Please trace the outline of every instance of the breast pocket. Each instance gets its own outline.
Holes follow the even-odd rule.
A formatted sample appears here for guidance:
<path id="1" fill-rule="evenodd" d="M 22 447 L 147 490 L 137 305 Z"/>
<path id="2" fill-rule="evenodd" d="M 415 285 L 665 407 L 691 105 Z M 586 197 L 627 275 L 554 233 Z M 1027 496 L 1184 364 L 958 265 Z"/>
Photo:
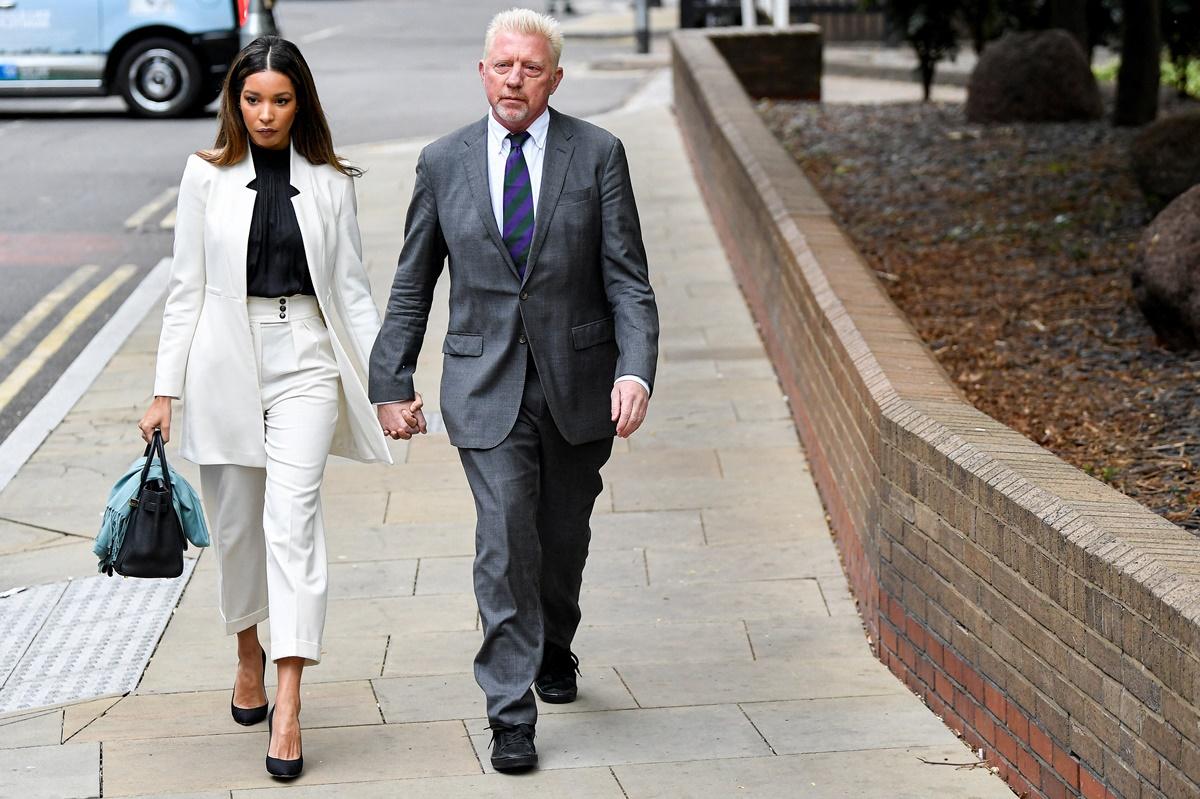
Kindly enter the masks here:
<path id="1" fill-rule="evenodd" d="M 482 355 L 483 347 L 483 337 L 479 334 L 457 333 L 447 333 L 443 345 L 443 353 L 448 355 L 477 357 Z"/>

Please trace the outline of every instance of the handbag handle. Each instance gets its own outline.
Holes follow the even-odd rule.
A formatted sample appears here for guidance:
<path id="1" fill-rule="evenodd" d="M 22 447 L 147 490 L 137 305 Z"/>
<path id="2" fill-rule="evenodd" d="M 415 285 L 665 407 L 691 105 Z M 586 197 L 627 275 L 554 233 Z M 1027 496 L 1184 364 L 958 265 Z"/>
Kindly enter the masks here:
<path id="1" fill-rule="evenodd" d="M 147 445 L 144 453 L 145 461 L 139 480 L 139 490 L 129 503 L 136 507 L 138 498 L 147 481 L 149 470 L 155 456 L 159 459 L 163 475 L 163 481 L 167 495 L 172 496 L 173 488 L 171 484 L 169 469 L 165 453 L 165 448 L 160 429 L 156 428 L 153 433 L 151 440 Z"/>

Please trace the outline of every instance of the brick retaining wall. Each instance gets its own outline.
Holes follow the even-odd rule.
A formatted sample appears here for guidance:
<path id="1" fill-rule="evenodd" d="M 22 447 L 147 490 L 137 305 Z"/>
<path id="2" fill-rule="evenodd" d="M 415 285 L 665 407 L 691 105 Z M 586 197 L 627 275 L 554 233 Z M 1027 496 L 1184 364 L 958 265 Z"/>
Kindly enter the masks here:
<path id="1" fill-rule="evenodd" d="M 673 36 L 676 108 L 700 185 L 790 402 L 877 656 L 973 747 L 981 748 L 1018 793 L 1049 797 L 1200 797 L 1200 541 L 975 409 L 958 392 L 881 286 L 792 158 L 765 127 L 748 96 L 712 41 L 721 31 L 685 31 Z"/>

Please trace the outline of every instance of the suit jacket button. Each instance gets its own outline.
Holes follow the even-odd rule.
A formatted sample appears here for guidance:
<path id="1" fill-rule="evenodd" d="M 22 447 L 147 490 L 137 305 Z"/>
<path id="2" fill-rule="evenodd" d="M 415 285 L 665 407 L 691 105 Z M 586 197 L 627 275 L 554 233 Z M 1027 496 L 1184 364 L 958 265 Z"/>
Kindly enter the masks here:
<path id="1" fill-rule="evenodd" d="M 523 334 L 519 336 L 519 343 L 525 345 L 527 342 L 526 336 Z"/>
<path id="2" fill-rule="evenodd" d="M 519 296 L 519 298 L 523 301 L 528 299 L 529 295 L 527 291 L 522 291 Z"/>

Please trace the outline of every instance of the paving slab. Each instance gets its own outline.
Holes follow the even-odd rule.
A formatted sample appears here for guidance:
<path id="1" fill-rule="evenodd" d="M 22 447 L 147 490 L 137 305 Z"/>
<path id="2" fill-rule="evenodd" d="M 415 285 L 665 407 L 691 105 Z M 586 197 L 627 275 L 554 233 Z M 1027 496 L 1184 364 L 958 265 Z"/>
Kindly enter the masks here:
<path id="1" fill-rule="evenodd" d="M 100 747 L 98 743 L 71 744 L 0 749 L 0 799 L 83 799 L 100 796 Z"/>
<path id="2" fill-rule="evenodd" d="M 896 694 L 908 691 L 882 664 L 872 658 L 837 659 L 767 660 L 753 662 L 615 665 L 632 694 L 642 707 L 655 707 L 754 702 L 787 699 Z"/>
<path id="3" fill-rule="evenodd" d="M 919 758 L 941 763 L 961 763 L 971 760 L 965 747 L 957 744 L 946 747 L 872 750 L 855 752 L 670 763 L 614 767 L 615 773 L 629 799 L 711 799 L 715 797 L 751 797 L 755 799 L 983 799 L 1012 799 L 1013 794 L 1004 783 L 982 768 L 967 770 L 923 763 Z"/>
<path id="4" fill-rule="evenodd" d="M 828 537 L 813 536 L 797 542 L 776 540 L 689 549 L 648 549 L 646 556 L 651 586 L 699 583 L 720 583 L 778 579 L 798 579 L 828 575 L 842 580 L 842 571 L 835 547 Z M 837 583 L 831 580 L 830 592 Z M 824 590 L 824 585 L 818 580 L 819 586 Z"/>
<path id="5" fill-rule="evenodd" d="M 818 576 L 817 580 L 830 615 L 858 617 L 858 607 L 843 574 L 828 573 Z"/>
<path id="6" fill-rule="evenodd" d="M 757 506 L 769 503 L 781 509 L 793 508 L 799 510 L 804 506 L 802 494 L 791 491 L 790 481 L 783 477 L 776 477 L 765 471 L 754 479 L 738 480 L 727 478 L 686 478 L 662 477 L 655 481 L 616 479 L 610 482 L 613 494 L 614 509 L 619 512 L 658 510 L 698 509 L 728 507 Z"/>
<path id="7" fill-rule="evenodd" d="M 787 613 L 828 616 L 827 610 L 815 579 L 796 579 L 696 585 L 652 586 L 638 589 L 584 588 L 581 593 L 581 606 L 584 618 L 594 625 L 605 623 L 623 624 L 634 623 L 722 621 L 760 618 Z"/>
<path id="8" fill-rule="evenodd" d="M 739 662 L 753 660 L 743 622 L 739 620 L 708 623 L 654 623 L 581 626 L 572 649 L 581 657 L 581 666 L 587 668 L 589 663 L 615 663 L 626 664 L 659 663 L 669 664 L 681 662 L 698 663 L 721 661 Z"/>
<path id="9" fill-rule="evenodd" d="M 322 492 L 322 505 L 324 517 L 328 520 L 327 524 L 331 529 L 331 535 L 338 535 L 338 531 L 356 529 L 367 526 L 385 523 L 388 507 L 389 495 L 385 492 L 379 492 L 363 494 L 340 494 L 329 492 Z"/>
<path id="10" fill-rule="evenodd" d="M 207 735 L 248 734 L 266 729 L 265 723 L 251 727 L 240 726 L 231 719 L 229 708 L 231 689 L 200 692 L 129 696 L 77 734 L 76 741 L 111 741 L 150 738 L 170 738 Z M 305 682 L 301 688 L 302 724 L 305 730 L 325 727 L 356 726 L 382 723 L 370 681 L 363 680 L 350 682 L 320 683 Z"/>
<path id="11" fill-rule="evenodd" d="M 110 709 L 123 700 L 123 697 L 108 697 L 86 702 L 77 703 L 63 708 L 62 735 L 62 742 L 65 743 L 72 740 L 78 733 L 104 714 Z"/>
<path id="12" fill-rule="evenodd" d="M 63 534 L 13 522 L 0 521 L 0 556 L 37 549 L 49 545 L 63 542 Z"/>
<path id="13" fill-rule="evenodd" d="M 341 561 L 332 559 L 329 568 L 329 599 L 334 600 L 411 596 L 413 592 L 418 560 L 412 559 L 361 561 Z M 219 602 L 216 579 L 210 577 L 197 579 L 195 585 L 190 587 L 183 602 L 184 607 L 203 607 L 210 608 L 215 619 Z"/>
<path id="14" fill-rule="evenodd" d="M 617 512 L 593 517 L 591 524 L 592 535 L 589 550 L 593 552 L 610 549 L 626 550 L 636 547 L 656 547 L 700 546 L 706 543 L 700 511 L 686 511 Z"/>
<path id="15" fill-rule="evenodd" d="M 372 681 L 386 723 L 399 723 L 477 718 L 486 714 L 485 699 L 471 671 L 453 674 L 376 679 Z M 574 713 L 637 708 L 637 704 L 612 667 L 589 665 L 579 683 L 579 698 L 573 703 L 556 705 L 539 702 L 539 716 L 557 713 Z M 470 666 L 469 660 L 459 666 Z"/>
<path id="16" fill-rule="evenodd" d="M 416 492 L 396 491 L 387 505 L 385 521 L 389 524 L 438 523 L 454 520 L 475 521 L 475 505 L 469 488 L 448 488 Z"/>
<path id="17" fill-rule="evenodd" d="M 475 520 L 471 518 L 453 522 L 409 524 L 394 524 L 357 528 L 354 535 L 329 541 L 328 552 L 331 563 L 405 559 L 417 559 L 426 557 L 474 555 Z"/>
<path id="18" fill-rule="evenodd" d="M 715 451 L 700 452 L 690 451 L 653 450 L 637 452 L 614 453 L 601 472 L 605 480 L 655 481 L 665 475 L 681 478 L 718 478 L 722 475 Z M 732 408 L 732 400 L 716 400 L 707 404 L 719 410 L 722 417 L 729 415 Z M 674 407 L 662 407 L 667 404 L 655 402 L 653 412 L 656 418 L 661 418 L 675 412 L 683 412 Z"/>
<path id="19" fill-rule="evenodd" d="M 0 719 L 0 749 L 6 749 L 53 745 L 61 743 L 63 739 L 63 709 L 55 708 L 12 714 Z"/>
<path id="20" fill-rule="evenodd" d="M 828 528 L 823 507 L 819 505 L 803 504 L 799 509 L 780 509 L 771 505 L 713 508 L 702 509 L 701 514 L 705 539 L 709 544 L 752 543 L 769 540 L 792 540 L 811 536 L 828 537 Z"/>
<path id="21" fill-rule="evenodd" d="M 210 690 L 231 690 L 237 664 L 235 639 L 219 633 L 210 640 L 189 640 L 169 632 L 171 639 L 160 644 L 137 689 L 138 694 L 159 693 L 181 693 Z M 369 679 L 381 675 L 390 637 L 385 634 L 351 636 L 327 635 L 323 643 L 321 664 L 305 668 L 303 683 L 340 682 Z M 276 683 L 276 669 L 267 667 L 267 683 L 270 687 Z M 269 629 L 260 627 L 260 639 L 269 650 Z"/>
<path id="22" fill-rule="evenodd" d="M 539 719 L 537 740 L 539 756 L 539 768 L 547 770 L 567 768 L 683 760 L 700 760 L 768 755 L 770 749 L 736 705 L 721 706 L 650 709 L 548 715 Z M 492 771 L 487 755 L 490 733 L 485 730 L 486 719 L 468 722 L 471 738 L 486 770 Z"/>
<path id="23" fill-rule="evenodd" d="M 476 627 L 477 609 L 473 595 L 452 595 L 432 597 L 423 596 L 340 600 L 329 602 L 326 624 L 326 630 L 339 636 L 374 635 L 384 631 L 399 630 L 422 632 L 472 629 Z"/>
<path id="24" fill-rule="evenodd" d="M 139 794 L 138 799 L 230 799 L 230 791 L 226 790 L 215 790 L 209 791 L 178 793 L 174 792 L 170 793 Z"/>
<path id="25" fill-rule="evenodd" d="M 482 642 L 482 634 L 479 630 L 421 633 L 398 630 L 391 638 L 381 676 L 388 677 L 452 674 L 469 668 Z"/>
<path id="26" fill-rule="evenodd" d="M 294 785 L 473 774 L 480 772 L 478 763 L 461 722 L 442 722 L 429 724 L 379 725 L 303 730 L 305 772 Z M 125 796 L 158 791 L 162 793 L 275 786 L 262 765 L 269 738 L 265 729 L 249 734 L 204 736 L 106 742 L 104 748 L 104 783 L 106 796 Z"/>
<path id="27" fill-rule="evenodd" d="M 656 429 L 652 423 L 648 427 L 629 439 L 632 451 L 651 449 L 712 449 L 718 434 L 721 446 L 727 447 L 745 446 L 754 447 L 772 447 L 798 445 L 797 435 L 791 422 L 787 420 L 738 422 L 716 433 L 706 425 L 683 428 L 672 427 L 662 431 Z"/>
<path id="28" fill-rule="evenodd" d="M 470 490 L 460 463 L 456 457 L 442 462 L 414 464 L 401 460 L 390 467 L 382 467 L 377 464 L 361 464 L 340 459 L 327 470 L 322 486 L 324 493 L 335 495 L 347 495 L 380 492 L 395 492 L 398 498 L 400 485 L 414 494 L 431 489 L 457 489 Z"/>
<path id="29" fill-rule="evenodd" d="M 880 696 L 851 696 L 778 702 L 742 703 L 743 710 L 777 754 L 794 754 L 920 746 L 953 746 L 959 739 L 915 696 L 906 692 Z"/>
<path id="30" fill-rule="evenodd" d="M 865 630 L 859 617 L 842 615 L 828 618 L 783 618 L 754 620 L 746 622 L 750 645 L 757 660 L 779 659 L 794 660 L 844 657 L 849 658 L 873 657 L 870 652 Z"/>
<path id="31" fill-rule="evenodd" d="M 97 558 L 92 552 L 93 539 L 74 536 L 63 536 L 60 542 L 30 550 L 11 553 L 0 557 L 0 592 L 16 587 L 31 586 L 58 581 L 82 575 L 96 574 Z"/>
<path id="32" fill-rule="evenodd" d="M 239 790 L 232 791 L 232 799 L 274 799 L 277 795 L 288 799 L 343 799 L 352 795 L 354 799 L 461 799 L 466 796 L 475 799 L 624 799 L 624 793 L 610 770 L 606 768 L 574 768 L 554 771 L 537 771 L 513 775 L 494 774 L 459 777 L 443 777 L 315 786 L 290 786 L 286 788 Z"/>
<path id="33" fill-rule="evenodd" d="M 727 478 L 740 480 L 760 478 L 765 475 L 774 476 L 787 475 L 793 492 L 804 492 L 807 499 L 819 502 L 819 495 L 808 469 L 807 460 L 802 450 L 791 446 L 748 448 L 737 449 L 720 447 L 716 452 L 722 475 Z M 732 400 L 735 405 L 749 400 Z"/>
<path id="34" fill-rule="evenodd" d="M 584 579 L 585 585 L 624 586 L 642 586 L 647 585 L 645 551 L 639 547 L 625 550 L 597 550 L 589 553 Z M 464 594 L 474 596 L 472 569 L 474 557 L 426 558 L 421 560 L 416 582 L 416 595 Z"/>

